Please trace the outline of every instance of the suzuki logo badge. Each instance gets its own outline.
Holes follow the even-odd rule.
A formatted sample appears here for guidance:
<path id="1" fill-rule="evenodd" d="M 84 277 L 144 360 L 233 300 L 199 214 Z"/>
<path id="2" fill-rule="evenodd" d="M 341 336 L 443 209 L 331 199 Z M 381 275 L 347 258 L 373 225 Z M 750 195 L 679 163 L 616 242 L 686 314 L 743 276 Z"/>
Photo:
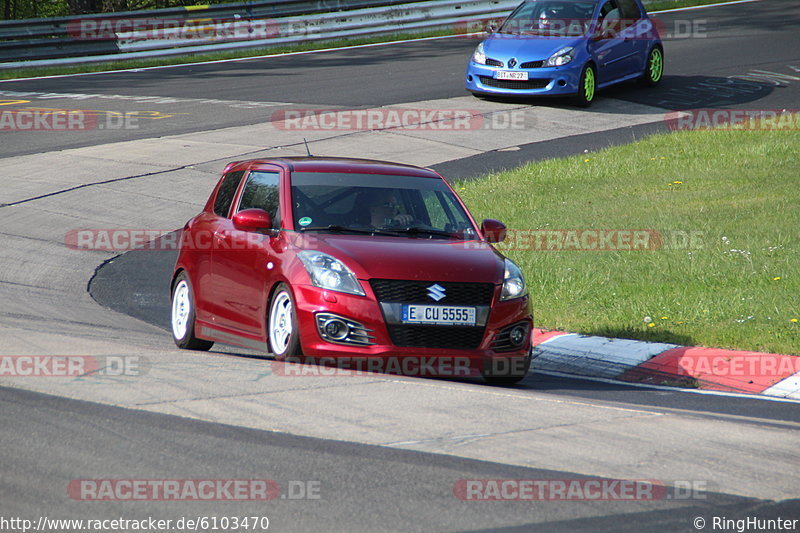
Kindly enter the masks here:
<path id="1" fill-rule="evenodd" d="M 446 297 L 446 289 L 438 284 L 435 284 L 427 287 L 429 297 L 437 302 Z"/>

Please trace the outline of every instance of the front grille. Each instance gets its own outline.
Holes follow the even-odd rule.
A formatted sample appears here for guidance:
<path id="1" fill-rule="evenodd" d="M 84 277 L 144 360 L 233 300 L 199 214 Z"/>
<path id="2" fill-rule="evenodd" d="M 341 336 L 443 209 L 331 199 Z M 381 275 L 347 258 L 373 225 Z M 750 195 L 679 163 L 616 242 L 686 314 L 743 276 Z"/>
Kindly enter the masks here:
<path id="1" fill-rule="evenodd" d="M 472 350 L 478 348 L 483 338 L 484 332 L 484 327 L 429 326 L 390 326 L 388 328 L 393 345 L 403 347 L 417 347 L 447 349 L 457 349 Z"/>
<path id="2" fill-rule="evenodd" d="M 504 66 L 503 62 L 495 59 L 489 58 L 486 59 L 486 66 L 502 67 Z"/>
<path id="3" fill-rule="evenodd" d="M 518 80 L 500 80 L 485 76 L 480 76 L 481 82 L 485 85 L 492 87 L 505 89 L 520 90 L 541 89 L 546 87 L 550 81 L 549 79 L 530 79 L 526 81 Z"/>
<path id="4" fill-rule="evenodd" d="M 513 328 L 524 324 L 526 328 L 526 337 L 528 328 L 526 322 L 520 322 L 508 326 L 496 334 L 492 342 L 491 348 L 496 352 L 506 352 L 519 350 L 523 346 L 511 344 L 510 333 Z"/>
<path id="5" fill-rule="evenodd" d="M 402 280 L 373 279 L 369 282 L 379 302 L 419 303 L 436 305 L 491 306 L 494 290 L 494 285 L 490 283 L 475 283 L 445 282 Z M 436 283 L 445 289 L 446 297 L 437 302 L 428 296 L 428 287 Z"/>
<path id="6" fill-rule="evenodd" d="M 525 69 L 536 68 L 542 68 L 545 62 L 541 60 L 539 61 L 533 61 L 522 63 L 519 68 Z"/>

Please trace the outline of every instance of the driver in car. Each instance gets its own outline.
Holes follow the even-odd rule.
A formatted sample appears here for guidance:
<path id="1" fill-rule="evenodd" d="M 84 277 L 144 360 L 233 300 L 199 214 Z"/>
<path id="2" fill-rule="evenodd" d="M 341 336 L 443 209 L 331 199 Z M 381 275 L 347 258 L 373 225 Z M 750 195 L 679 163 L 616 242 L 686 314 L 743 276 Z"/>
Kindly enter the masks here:
<path id="1" fill-rule="evenodd" d="M 413 217 L 408 214 L 401 214 L 399 205 L 394 192 L 390 189 L 371 189 L 362 193 L 359 203 L 366 205 L 369 215 L 369 224 L 375 228 L 394 226 L 409 226 L 413 221 Z"/>
<path id="2" fill-rule="evenodd" d="M 362 207 L 365 217 L 361 217 L 361 221 L 366 223 L 375 228 L 382 228 L 392 226 L 409 226 L 414 219 L 411 215 L 400 213 L 400 206 L 392 189 L 367 189 L 359 193 L 356 205 Z"/>

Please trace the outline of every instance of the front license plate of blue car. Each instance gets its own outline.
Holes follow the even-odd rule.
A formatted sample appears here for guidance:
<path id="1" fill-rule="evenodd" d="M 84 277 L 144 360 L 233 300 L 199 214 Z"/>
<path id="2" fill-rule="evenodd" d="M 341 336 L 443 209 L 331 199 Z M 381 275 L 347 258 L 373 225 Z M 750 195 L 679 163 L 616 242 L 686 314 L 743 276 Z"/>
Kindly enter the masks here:
<path id="1" fill-rule="evenodd" d="M 501 80 L 509 80 L 528 81 L 528 73 L 519 71 L 495 71 L 495 78 Z"/>
<path id="2" fill-rule="evenodd" d="M 438 306 L 432 305 L 418 305 L 406 304 L 402 306 L 402 322 L 409 324 L 443 325 L 474 326 L 476 323 L 476 309 L 472 307 Z"/>

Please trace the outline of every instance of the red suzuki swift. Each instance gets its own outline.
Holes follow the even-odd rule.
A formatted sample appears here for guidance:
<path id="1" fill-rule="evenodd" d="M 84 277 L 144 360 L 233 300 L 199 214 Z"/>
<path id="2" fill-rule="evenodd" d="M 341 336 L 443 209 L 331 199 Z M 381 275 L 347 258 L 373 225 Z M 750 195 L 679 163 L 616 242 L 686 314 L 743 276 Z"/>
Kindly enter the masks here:
<path id="1" fill-rule="evenodd" d="M 276 359 L 292 361 L 302 357 L 324 365 L 413 374 L 460 376 L 481 373 L 490 383 L 511 384 L 524 378 L 530 366 L 532 325 L 527 289 L 520 269 L 490 245 L 505 239 L 505 225 L 495 220 L 485 219 L 479 228 L 457 195 L 438 173 L 417 167 L 370 160 L 306 157 L 235 162 L 228 165 L 202 212 L 186 223 L 171 285 L 173 338 L 180 348 L 207 350 L 217 341 L 271 352 Z"/>

